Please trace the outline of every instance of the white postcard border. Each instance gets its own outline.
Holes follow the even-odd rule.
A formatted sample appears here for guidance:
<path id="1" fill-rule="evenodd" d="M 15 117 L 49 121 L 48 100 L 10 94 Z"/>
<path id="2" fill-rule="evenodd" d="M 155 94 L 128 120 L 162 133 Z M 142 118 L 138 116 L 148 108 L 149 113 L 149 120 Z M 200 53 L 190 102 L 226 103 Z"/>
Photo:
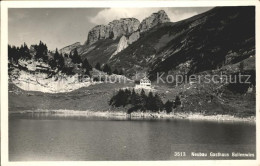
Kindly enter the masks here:
<path id="1" fill-rule="evenodd" d="M 58 162 L 9 162 L 8 159 L 8 65 L 7 56 L 8 34 L 8 8 L 84 8 L 93 7 L 97 8 L 112 7 L 116 8 L 120 7 L 129 8 L 156 7 L 199 7 L 222 6 L 256 6 L 256 48 L 259 47 L 260 32 L 258 30 L 260 26 L 260 19 L 259 12 L 260 10 L 259 1 L 62 1 L 8 1 L 2 1 L 1 4 L 1 71 L 1 165 L 5 166 L 20 165 L 44 166 L 48 165 L 70 165 L 74 164 L 79 165 L 113 165 L 118 166 L 123 164 L 130 165 L 142 165 L 146 164 L 150 166 L 157 165 L 198 165 L 202 166 L 207 165 L 248 165 L 246 166 L 255 165 L 260 165 L 259 160 L 259 150 L 260 148 L 258 140 L 256 138 L 257 160 L 208 160 L 204 161 L 200 160 L 172 161 L 100 161 L 92 161 Z M 260 77 L 260 72 L 259 59 L 257 55 L 260 55 L 260 51 L 256 49 L 256 100 L 260 101 L 259 93 L 260 89 L 259 85 Z M 256 115 L 257 138 L 259 138 L 259 103 L 256 102 Z"/>

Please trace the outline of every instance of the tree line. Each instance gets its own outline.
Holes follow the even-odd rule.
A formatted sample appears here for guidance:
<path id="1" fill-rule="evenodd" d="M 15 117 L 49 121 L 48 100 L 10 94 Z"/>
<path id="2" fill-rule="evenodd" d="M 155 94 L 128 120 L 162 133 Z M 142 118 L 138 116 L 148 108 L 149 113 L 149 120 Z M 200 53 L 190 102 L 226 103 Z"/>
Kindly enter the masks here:
<path id="1" fill-rule="evenodd" d="M 19 47 L 8 45 L 8 60 L 16 64 L 17 64 L 19 59 L 21 58 L 22 59 L 28 60 L 32 58 L 31 54 L 30 54 L 28 46 L 27 46 L 25 42 L 22 46 L 21 44 L 21 47 Z"/>
<path id="2" fill-rule="evenodd" d="M 57 48 L 56 49 L 54 54 L 49 51 L 47 45 L 40 41 L 39 44 L 33 45 L 32 44 L 33 50 L 32 49 L 30 54 L 30 51 L 28 47 L 25 43 L 19 47 L 8 45 L 8 59 L 11 63 L 18 64 L 19 59 L 28 60 L 32 59 L 36 61 L 41 61 L 47 63 L 51 68 L 52 69 L 57 69 L 57 70 L 69 75 L 75 74 L 73 71 L 73 67 L 66 66 L 65 61 L 65 59 L 71 59 L 72 64 L 79 64 L 80 67 L 85 70 L 85 74 L 90 75 L 90 70 L 91 72 L 92 68 L 86 57 L 83 61 L 80 55 L 79 56 L 77 49 L 74 49 L 69 55 L 60 53 L 59 52 Z M 34 56 L 31 55 L 34 54 Z"/>
<path id="3" fill-rule="evenodd" d="M 122 69 L 121 70 L 115 69 L 112 71 L 111 67 L 107 64 L 104 64 L 102 68 L 99 62 L 97 62 L 95 66 L 96 69 L 100 71 L 102 71 L 108 74 L 108 75 L 115 74 L 119 75 L 123 75 L 124 73 Z"/>
<path id="4" fill-rule="evenodd" d="M 127 112 L 129 113 L 138 111 L 139 110 L 143 112 L 147 111 L 156 112 L 162 111 L 164 110 L 168 113 L 172 112 L 174 107 L 175 108 L 176 108 L 181 105 L 181 102 L 179 96 L 176 96 L 175 101 L 169 101 L 169 100 L 164 103 L 163 102 L 158 94 L 155 94 L 155 95 L 151 92 L 149 92 L 147 96 L 145 92 L 142 88 L 140 95 L 137 91 L 136 93 L 134 89 L 132 91 L 128 89 L 122 90 L 124 89 L 120 89 L 109 101 L 109 105 L 115 107 L 123 107 L 130 106 L 130 107 Z"/>
<path id="5" fill-rule="evenodd" d="M 76 73 L 74 72 L 73 71 L 74 67 L 68 66 L 65 63 L 67 59 L 71 59 L 72 63 L 77 65 L 81 68 L 85 70 L 85 74 L 89 75 L 90 77 L 90 71 L 92 71 L 92 67 L 91 65 L 85 57 L 84 61 L 76 49 L 72 50 L 69 54 L 63 54 L 59 52 L 57 48 L 56 49 L 54 53 L 50 52 L 48 49 L 47 45 L 41 41 L 38 43 L 40 44 L 32 45 L 32 50 L 30 50 L 26 44 L 27 43 L 25 43 L 19 47 L 8 45 L 8 58 L 9 62 L 16 64 L 18 64 L 19 59 L 28 60 L 33 59 L 33 60 L 45 62 L 47 64 L 51 67 L 51 69 L 59 71 L 68 75 L 72 75 Z M 113 74 L 122 75 L 124 74 L 123 70 L 114 69 L 114 70 L 107 64 L 103 64 L 101 68 L 100 63 L 96 63 L 95 68 L 108 74 L 109 75 Z"/>

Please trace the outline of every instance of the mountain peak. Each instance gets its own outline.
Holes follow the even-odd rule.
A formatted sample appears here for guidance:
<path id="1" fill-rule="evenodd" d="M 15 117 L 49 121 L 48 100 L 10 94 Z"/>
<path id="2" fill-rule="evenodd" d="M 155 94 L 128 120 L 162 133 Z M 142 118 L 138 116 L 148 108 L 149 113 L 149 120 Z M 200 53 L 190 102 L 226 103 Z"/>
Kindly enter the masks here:
<path id="1" fill-rule="evenodd" d="M 144 19 L 141 23 L 139 27 L 140 31 L 140 32 L 144 32 L 150 29 L 159 24 L 163 23 L 170 22 L 170 20 L 167 14 L 164 10 L 161 10 L 157 12 Z"/>
<path id="2" fill-rule="evenodd" d="M 118 20 L 113 20 L 113 21 L 108 23 L 108 25 L 100 25 L 96 26 L 89 31 L 88 36 L 87 44 L 91 44 L 101 39 L 105 39 L 109 38 L 111 39 L 115 39 L 124 35 L 129 35 L 138 30 L 139 24 L 140 26 L 140 22 L 138 19 L 134 18 L 122 18 Z"/>
<path id="3" fill-rule="evenodd" d="M 168 16 L 164 10 L 161 10 L 157 12 L 144 19 L 141 24 L 139 20 L 135 18 L 121 18 L 118 20 L 114 20 L 108 23 L 108 25 L 98 25 L 91 29 L 88 34 L 88 39 L 86 43 L 87 44 L 92 44 L 99 40 L 104 39 L 115 39 L 123 36 L 123 35 L 127 36 L 131 35 L 134 31 L 140 30 L 140 32 L 144 32 L 159 24 L 167 22 L 171 22 Z"/>

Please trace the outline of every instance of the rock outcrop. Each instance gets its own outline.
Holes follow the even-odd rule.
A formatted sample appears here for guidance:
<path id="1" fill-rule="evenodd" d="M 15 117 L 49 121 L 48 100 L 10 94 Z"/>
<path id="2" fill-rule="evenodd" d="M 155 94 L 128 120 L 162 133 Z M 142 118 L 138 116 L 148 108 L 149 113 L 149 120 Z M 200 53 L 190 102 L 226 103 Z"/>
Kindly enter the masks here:
<path id="1" fill-rule="evenodd" d="M 140 38 L 140 34 L 138 30 L 137 32 L 132 33 L 129 37 L 128 42 L 128 44 L 131 44 L 136 41 Z"/>
<path id="2" fill-rule="evenodd" d="M 59 50 L 60 53 L 65 54 L 65 53 L 68 54 L 73 50 L 81 46 L 80 42 L 77 42 L 73 44 L 65 47 Z"/>
<path id="3" fill-rule="evenodd" d="M 84 44 L 77 48 L 79 55 L 81 55 L 83 59 L 88 57 L 89 62 L 93 64 L 98 63 L 96 62 L 103 63 L 107 63 L 108 60 L 113 60 L 114 55 L 118 54 L 120 51 L 120 54 L 131 45 L 135 42 L 141 39 L 140 38 L 146 36 L 141 33 L 147 31 L 158 25 L 170 21 L 170 20 L 165 12 L 161 10 L 155 13 L 148 17 L 143 21 L 141 26 L 139 20 L 132 18 L 124 18 L 112 21 L 106 25 L 98 25 L 91 29 L 88 34 L 88 38 Z M 148 49 L 144 52 L 154 50 L 153 45 L 151 48 L 146 48 Z M 140 48 L 144 47 L 140 45 Z"/>
<path id="4" fill-rule="evenodd" d="M 137 31 L 140 24 L 140 22 L 138 19 L 132 18 L 123 18 L 119 20 L 115 20 L 111 22 L 107 25 L 98 25 L 89 31 L 88 35 L 87 44 L 91 44 L 94 43 L 99 40 L 104 39 L 110 38 L 111 39 L 116 39 L 124 35 L 130 35 L 134 32 Z"/>
<path id="5" fill-rule="evenodd" d="M 154 13 L 150 16 L 144 19 L 141 23 L 139 27 L 139 29 L 141 33 L 146 31 L 150 29 L 159 24 L 163 23 L 170 22 L 170 20 L 168 16 L 164 10 L 161 10 L 156 13 Z"/>
<path id="6" fill-rule="evenodd" d="M 111 33 L 111 38 L 112 36 L 114 40 L 115 39 L 122 36 L 123 35 L 129 35 L 138 30 L 139 24 L 140 26 L 140 21 L 138 19 L 132 18 L 122 18 L 124 19 L 116 20 L 115 20 L 109 23 L 109 29 Z"/>
<path id="7" fill-rule="evenodd" d="M 139 31 L 137 31 L 133 33 L 128 37 L 130 38 L 128 38 L 124 36 L 121 37 L 119 42 L 117 46 L 117 50 L 114 52 L 110 58 L 110 59 L 115 55 L 123 50 L 129 46 L 127 45 L 129 45 L 136 41 L 140 38 L 140 34 Z"/>
<path id="8" fill-rule="evenodd" d="M 115 55 L 123 50 L 128 47 L 128 39 L 124 36 L 123 35 L 120 39 L 119 44 L 118 42 L 117 50 L 112 54 L 110 58 L 111 58 Z"/>
<path id="9" fill-rule="evenodd" d="M 133 33 L 139 30 L 140 32 L 144 32 L 161 23 L 169 22 L 170 20 L 168 16 L 165 12 L 164 10 L 161 10 L 156 13 L 154 13 L 150 16 L 144 19 L 141 24 L 139 20 L 135 18 L 122 18 L 119 20 L 115 20 L 111 22 L 107 25 L 98 25 L 91 29 L 88 34 L 88 38 L 85 44 L 89 44 L 90 45 L 101 39 L 116 39 L 123 36 L 129 36 Z M 131 43 L 133 38 L 134 39 L 139 38 L 139 34 L 135 33 L 130 39 L 130 43 Z"/>

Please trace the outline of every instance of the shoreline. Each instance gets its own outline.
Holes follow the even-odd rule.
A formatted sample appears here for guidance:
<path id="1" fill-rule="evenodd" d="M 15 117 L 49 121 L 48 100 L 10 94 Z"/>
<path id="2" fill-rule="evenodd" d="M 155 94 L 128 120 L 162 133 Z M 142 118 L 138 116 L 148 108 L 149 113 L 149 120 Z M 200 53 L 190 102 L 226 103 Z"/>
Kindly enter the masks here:
<path id="1" fill-rule="evenodd" d="M 138 119 L 142 120 L 163 119 L 176 119 L 197 120 L 217 121 L 226 122 L 248 122 L 255 123 L 256 121 L 256 117 L 254 116 L 244 118 L 242 117 L 238 117 L 231 115 L 220 115 L 222 114 L 214 115 L 205 115 L 198 113 L 178 113 L 172 114 L 174 113 L 167 114 L 163 112 L 164 113 L 159 113 L 147 112 L 143 113 L 139 112 L 134 112 L 129 115 L 122 111 L 118 112 L 106 111 L 92 111 L 88 110 L 84 111 L 70 110 L 63 110 L 59 109 L 61 110 L 39 110 L 31 111 L 33 110 L 13 111 L 9 111 L 9 114 L 19 114 L 34 113 L 38 113 L 55 114 L 55 116 L 75 116 L 96 117 L 110 118 L 121 119 Z"/>

